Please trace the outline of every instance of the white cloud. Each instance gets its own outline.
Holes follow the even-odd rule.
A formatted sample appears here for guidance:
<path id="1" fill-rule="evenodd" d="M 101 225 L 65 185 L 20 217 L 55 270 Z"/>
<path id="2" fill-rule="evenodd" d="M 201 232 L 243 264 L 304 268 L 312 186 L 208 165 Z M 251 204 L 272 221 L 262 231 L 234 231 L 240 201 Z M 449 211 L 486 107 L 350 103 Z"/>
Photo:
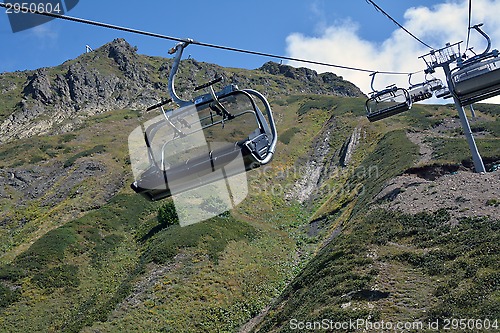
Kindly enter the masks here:
<path id="1" fill-rule="evenodd" d="M 32 28 L 32 30 L 33 34 L 39 38 L 46 38 L 53 39 L 58 37 L 58 36 L 57 32 L 56 32 L 50 28 L 48 23 L 46 23 Z"/>
<path id="2" fill-rule="evenodd" d="M 30 29 L 30 35 L 36 38 L 41 48 L 50 47 L 54 46 L 58 42 L 59 34 L 52 23 L 53 22 L 49 22 L 34 27 Z"/>
<path id="3" fill-rule="evenodd" d="M 425 63 L 418 57 L 429 52 L 429 49 L 418 42 L 401 29 L 397 29 L 383 42 L 377 42 L 366 40 L 359 36 L 359 24 L 348 19 L 322 28 L 318 36 L 308 36 L 298 33 L 290 34 L 287 38 L 287 52 L 290 57 L 306 59 L 333 64 L 360 68 L 378 71 L 413 72 L 420 71 L 425 68 Z M 442 47 L 448 42 L 464 41 L 461 46 L 464 51 L 467 36 L 468 14 L 468 0 L 460 0 L 451 2 L 441 3 L 431 7 L 416 7 L 410 8 L 405 12 L 404 21 L 400 23 L 421 39 L 432 46 L 438 48 Z M 484 22 L 483 28 L 492 38 L 493 48 L 500 48 L 500 21 L 497 17 L 500 10 L 500 0 L 475 0 L 473 4 L 472 24 Z M 307 64 L 306 66 L 321 72 L 333 72 L 356 84 L 367 94 L 371 91 L 369 73 L 346 70 L 324 66 Z M 375 80 L 374 87 L 377 91 L 395 83 L 399 86 L 408 87 L 408 75 L 387 75 L 377 74 Z M 474 51 L 479 53 L 483 51 L 486 45 L 485 40 L 476 31 L 470 31 L 470 46 L 474 47 Z M 424 74 L 420 73 L 412 76 L 412 83 L 418 83 L 425 79 Z M 444 80 L 443 70 L 438 67 L 435 76 Z M 288 62 L 295 67 L 304 66 L 304 63 Z M 496 97 L 494 102 L 500 103 L 500 97 Z M 441 102 L 436 99 L 429 102 Z M 382 14 L 373 12 L 378 15 Z"/>

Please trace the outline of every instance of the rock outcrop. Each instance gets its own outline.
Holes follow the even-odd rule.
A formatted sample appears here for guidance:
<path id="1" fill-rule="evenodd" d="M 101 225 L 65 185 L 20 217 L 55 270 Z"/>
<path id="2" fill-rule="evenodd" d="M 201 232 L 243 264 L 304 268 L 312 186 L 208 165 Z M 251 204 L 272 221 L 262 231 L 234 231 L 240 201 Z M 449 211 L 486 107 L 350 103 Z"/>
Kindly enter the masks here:
<path id="1" fill-rule="evenodd" d="M 315 71 L 311 69 L 303 67 L 297 68 L 291 66 L 278 64 L 273 62 L 268 62 L 258 69 L 260 70 L 275 75 L 281 75 L 291 79 L 300 81 L 304 83 L 304 92 L 318 94 L 322 94 L 335 95 L 349 97 L 361 97 L 365 96 L 358 87 L 333 73 L 329 72 L 319 74 Z"/>

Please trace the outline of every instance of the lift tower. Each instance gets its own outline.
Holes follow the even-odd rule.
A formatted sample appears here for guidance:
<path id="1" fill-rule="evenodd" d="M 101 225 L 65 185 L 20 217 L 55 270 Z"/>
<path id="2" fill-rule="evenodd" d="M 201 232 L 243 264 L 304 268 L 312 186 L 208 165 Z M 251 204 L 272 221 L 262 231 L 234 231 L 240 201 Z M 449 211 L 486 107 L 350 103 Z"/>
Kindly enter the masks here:
<path id="1" fill-rule="evenodd" d="M 429 53 L 420 57 L 424 60 L 427 65 L 425 73 L 429 74 L 435 72 L 435 68 L 442 67 L 444 71 L 446 78 L 448 89 L 452 96 L 459 115 L 463 130 L 465 135 L 472 155 L 475 171 L 479 173 L 483 173 L 486 172 L 484 165 L 471 130 L 470 125 L 463 107 L 463 105 L 455 92 L 454 85 L 452 81 L 450 64 L 454 62 L 460 61 L 460 42 L 453 44 L 447 43 L 445 47 L 437 50 L 433 50 Z"/>

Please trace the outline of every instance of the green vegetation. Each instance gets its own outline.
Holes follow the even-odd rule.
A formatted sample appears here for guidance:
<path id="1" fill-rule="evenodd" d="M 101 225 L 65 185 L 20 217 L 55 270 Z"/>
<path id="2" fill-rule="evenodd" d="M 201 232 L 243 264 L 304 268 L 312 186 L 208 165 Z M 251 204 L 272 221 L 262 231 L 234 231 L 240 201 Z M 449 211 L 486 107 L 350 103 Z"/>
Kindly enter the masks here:
<path id="1" fill-rule="evenodd" d="M 0 284 L 0 309 L 1 309 L 10 305 L 14 303 L 20 299 L 21 293 L 19 290 L 11 290 L 10 288 Z"/>
<path id="2" fill-rule="evenodd" d="M 68 153 L 70 149 L 66 143 L 73 140 L 74 134 L 68 135 L 70 134 L 59 137 L 39 137 L 28 139 L 20 140 L 0 146 L 0 167 L 12 167 L 21 166 L 27 164 L 37 164 L 42 161 L 46 161 Z"/>
<path id="3" fill-rule="evenodd" d="M 65 252 L 68 247 L 76 242 L 77 240 L 75 232 L 72 228 L 66 227 L 61 227 L 48 232 L 43 237 L 38 240 L 26 251 L 17 257 L 13 263 L 14 266 L 26 272 L 33 271 L 39 271 L 44 269 L 49 265 L 58 264 L 63 262 Z"/>
<path id="4" fill-rule="evenodd" d="M 169 201 L 161 206 L 158 210 L 158 212 L 157 219 L 160 224 L 165 226 L 167 227 L 175 224 L 178 223 L 178 219 L 174 204 L 170 199 Z"/>
<path id="5" fill-rule="evenodd" d="M 493 136 L 498 138 L 499 136 L 500 138 L 500 118 L 498 118 L 494 120 L 496 121 L 482 122 L 478 123 L 474 123 L 471 125 L 471 129 L 473 133 L 479 132 L 483 132 L 485 131 L 489 133 Z"/>
<path id="6" fill-rule="evenodd" d="M 244 244 L 270 242 L 266 237 L 262 237 L 254 227 L 229 215 L 220 216 L 207 221 L 183 228 L 178 225 L 171 201 L 161 205 L 153 204 L 131 195 L 117 195 L 106 205 L 45 234 L 10 264 L 0 266 L 0 290 L 4 309 L 22 300 L 28 290 L 39 290 L 53 302 L 72 302 L 71 309 L 61 308 L 58 313 L 63 316 L 53 323 L 65 332 L 76 332 L 99 321 L 105 322 L 110 314 L 134 289 L 135 281 L 146 273 L 150 264 L 167 265 L 173 262 L 178 254 L 193 250 L 205 254 L 212 264 L 227 269 L 225 256 L 221 258 L 227 247 L 235 243 Z M 260 295 L 251 293 L 243 297 L 239 306 L 216 306 L 211 311 L 216 311 L 209 316 L 206 308 L 200 307 L 200 315 L 206 316 L 205 326 L 210 327 L 220 322 L 228 312 L 232 314 L 231 325 L 238 325 L 259 311 L 264 299 L 268 300 L 270 296 Z M 103 270 L 116 275 L 112 280 L 97 278 Z M 38 327 L 32 321 L 17 326 L 21 330 Z M 268 284 L 272 285 L 284 272 L 276 273 Z M 2 280 L 18 287 L 13 290 L 2 284 Z M 84 291 L 77 300 L 73 298 L 76 290 Z M 78 266 L 65 263 L 78 261 Z M 266 279 L 271 272 L 258 279 Z M 127 236 L 131 231 L 136 237 Z M 135 234 L 134 230 L 146 232 Z M 47 302 L 39 299 L 40 304 Z M 258 255 L 263 258 L 265 252 Z M 142 220 L 145 227 L 140 226 Z"/>
<path id="7" fill-rule="evenodd" d="M 463 138 L 433 138 L 429 139 L 434 149 L 434 158 L 442 163 L 451 163 L 464 164 L 470 166 L 472 163 L 472 158 L 466 139 L 462 137 Z M 500 158 L 500 146 L 498 138 L 486 138 L 484 139 L 476 139 L 476 144 L 481 155 L 484 160 L 496 160 Z"/>
<path id="8" fill-rule="evenodd" d="M 0 73 L 0 91 L 2 91 L 2 96 L 0 99 L 0 122 L 3 122 L 12 112 L 18 108 L 18 106 L 24 85 L 26 82 L 26 78 L 23 72 L 17 72 L 15 73 Z"/>
<path id="9" fill-rule="evenodd" d="M 250 225 L 240 222 L 229 216 L 227 217 L 217 217 L 208 221 L 185 227 L 175 226 L 164 230 L 153 239 L 149 243 L 145 252 L 146 262 L 153 262 L 159 264 L 163 264 L 167 263 L 177 254 L 179 249 L 199 246 L 203 241 L 203 247 L 214 261 L 217 261 L 219 253 L 223 250 L 230 241 L 235 241 L 243 239 L 247 239 L 251 240 L 255 235 L 255 231 Z"/>
<path id="10" fill-rule="evenodd" d="M 36 284 L 40 288 L 45 289 L 77 287 L 79 286 L 80 282 L 77 275 L 78 267 L 73 265 L 60 265 L 62 266 L 57 266 L 43 272 L 35 274 L 32 279 L 32 282 Z"/>
<path id="11" fill-rule="evenodd" d="M 302 116 L 311 110 L 321 110 L 324 112 L 332 113 L 333 112 L 338 116 L 343 115 L 347 113 L 353 113 L 356 115 L 364 115 L 364 109 L 360 108 L 361 98 L 343 98 L 332 96 L 311 95 L 306 97 L 297 111 L 298 116 Z M 289 103 L 293 103 L 296 97 L 292 97 L 288 98 Z"/>
<path id="12" fill-rule="evenodd" d="M 129 120 L 130 119 L 135 120 L 141 116 L 140 111 L 136 110 L 126 109 L 121 110 L 115 110 L 108 112 L 99 114 L 93 117 L 86 120 L 86 126 L 91 126 L 95 124 L 106 123 L 125 120 Z"/>
<path id="13" fill-rule="evenodd" d="M 289 144 L 295 134 L 300 132 L 300 128 L 296 127 L 292 127 L 284 132 L 285 133 L 280 134 L 279 138 L 279 142 L 280 141 L 285 144 Z"/>
<path id="14" fill-rule="evenodd" d="M 289 332 L 289 318 L 313 321 L 327 318 L 337 321 L 363 319 L 391 321 L 414 319 L 424 321 L 473 315 L 477 318 L 498 318 L 500 314 L 500 299 L 497 294 L 500 289 L 499 278 L 500 271 L 496 264 L 500 258 L 499 237 L 500 221 L 484 219 L 464 219 L 454 227 L 448 223 L 450 216 L 446 210 L 410 215 L 378 209 L 362 219 L 358 218 L 352 226 L 332 240 L 306 267 L 275 303 L 269 315 L 259 328 L 258 332 Z M 398 285 L 399 281 L 407 281 L 415 278 L 418 269 L 421 286 L 409 285 Z M 419 300 L 424 304 L 405 305 L 406 288 L 414 301 Z M 418 307 L 424 305 L 430 309 L 422 314 Z M 431 298 L 427 293 L 427 288 L 431 289 Z M 387 276 L 387 271 L 395 274 Z M 402 289 L 394 289 L 395 284 Z"/>
<path id="15" fill-rule="evenodd" d="M 387 245 L 389 241 L 408 246 L 408 250 L 402 250 L 395 254 L 388 255 L 381 259 L 385 261 L 398 261 L 419 269 L 430 279 L 439 281 L 433 293 L 436 299 L 425 319 L 432 320 L 472 315 L 476 318 L 498 318 L 500 314 L 500 299 L 496 295 L 500 289 L 500 272 L 496 263 L 500 258 L 500 233 L 500 221 L 483 218 L 474 218 L 462 219 L 458 225 L 452 226 L 448 223 L 449 215 L 446 210 L 439 210 L 433 214 L 423 213 L 414 216 L 382 211 L 378 211 L 370 216 L 371 225 L 379 224 L 375 234 L 378 244 Z"/>
<path id="16" fill-rule="evenodd" d="M 486 205 L 491 206 L 497 207 L 500 206 L 500 200 L 496 199 L 489 199 L 486 203 Z"/>
<path id="17" fill-rule="evenodd" d="M 478 104 L 474 104 L 474 106 L 475 110 L 480 111 L 480 112 L 494 116 L 499 116 L 500 114 L 500 106 L 495 104 L 491 104 L 477 103 Z"/>
<path id="18" fill-rule="evenodd" d="M 438 107 L 434 110 L 432 110 L 432 107 L 425 106 L 421 104 L 414 104 L 409 112 L 404 113 L 404 116 L 412 127 L 420 129 L 428 129 L 433 128 L 439 125 L 443 122 L 444 116 L 448 113 L 445 107 Z"/>
<path id="19" fill-rule="evenodd" d="M 328 96 L 319 96 L 312 98 L 305 101 L 298 110 L 297 112 L 299 116 L 301 116 L 305 114 L 309 111 L 313 109 L 319 109 L 325 111 L 329 111 L 331 112 L 336 105 L 336 99 L 333 98 Z"/>
<path id="20" fill-rule="evenodd" d="M 64 162 L 63 166 L 66 168 L 72 166 L 76 160 L 80 159 L 79 158 L 91 156 L 95 154 L 103 153 L 105 151 L 105 147 L 102 145 L 98 145 L 92 148 L 78 153 L 70 157 Z"/>
<path id="21" fill-rule="evenodd" d="M 481 119 L 472 121 L 470 124 L 471 130 L 474 135 L 480 134 L 487 137 L 498 137 L 500 134 L 500 122 L 498 118 L 494 120 L 483 120 Z M 454 136 L 458 136 L 463 137 L 464 133 L 462 127 L 458 127 L 452 132 Z"/>
<path id="22" fill-rule="evenodd" d="M 396 130 L 388 133 L 384 135 L 375 148 L 360 165 L 355 171 L 353 175 L 348 181 L 347 189 L 356 189 L 359 198 L 356 204 L 355 212 L 364 211 L 370 208 L 369 204 L 377 193 L 382 189 L 386 181 L 396 176 L 401 174 L 412 166 L 418 155 L 418 147 L 410 141 L 403 130 Z"/>

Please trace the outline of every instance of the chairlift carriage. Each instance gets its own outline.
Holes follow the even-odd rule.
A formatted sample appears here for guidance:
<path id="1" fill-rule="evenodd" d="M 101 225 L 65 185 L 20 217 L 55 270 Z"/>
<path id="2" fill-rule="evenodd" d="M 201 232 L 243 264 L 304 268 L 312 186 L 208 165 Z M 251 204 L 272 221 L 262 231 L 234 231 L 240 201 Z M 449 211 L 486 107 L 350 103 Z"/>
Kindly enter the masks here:
<path id="1" fill-rule="evenodd" d="M 488 45 L 484 52 L 458 64 L 459 65 L 450 72 L 450 82 L 453 95 L 455 95 L 462 105 L 468 105 L 500 94 L 500 59 L 498 50 L 494 50 L 490 52 L 491 42 L 489 36 L 480 29 L 480 25 L 475 25 L 473 28 L 477 30 L 482 36 L 486 38 Z"/>
<path id="2" fill-rule="evenodd" d="M 436 78 L 428 79 L 421 83 L 417 84 L 411 84 L 411 78 L 412 74 L 409 74 L 409 82 L 410 86 L 408 90 L 413 103 L 414 103 L 432 98 L 434 95 L 436 93 L 444 88 L 444 86 L 441 80 Z"/>
<path id="3" fill-rule="evenodd" d="M 414 103 L 432 98 L 435 91 L 443 87 L 441 80 L 435 78 L 428 80 L 427 78 L 423 83 L 413 84 L 411 82 L 411 78 L 412 74 L 409 74 L 409 79 L 408 79 L 410 87 L 409 87 L 408 91 L 412 100 L 412 103 Z"/>
<path id="4" fill-rule="evenodd" d="M 247 89 L 240 90 L 236 85 L 229 85 L 216 93 L 212 86 L 221 79 L 214 80 L 194 89 L 208 88 L 210 92 L 188 101 L 181 100 L 174 91 L 174 79 L 183 50 L 190 42 L 184 42 L 178 44 L 172 51 L 177 53 L 169 77 L 169 89 L 171 97 L 181 107 L 166 112 L 160 104 L 156 105 L 161 108 L 163 114 L 145 124 L 144 129 L 138 128 L 136 138 L 143 138 L 143 149 L 131 150 L 135 180 L 131 186 L 134 191 L 143 195 L 150 200 L 158 200 L 254 169 L 270 162 L 274 154 L 277 142 L 277 133 L 270 105 L 264 96 L 255 90 Z M 144 151 L 148 153 L 144 159 Z"/>
<path id="5" fill-rule="evenodd" d="M 442 81 L 443 80 L 441 80 L 437 78 L 433 78 L 431 79 L 426 81 L 426 84 L 430 86 L 430 90 L 434 93 L 444 88 L 445 87 Z"/>
<path id="6" fill-rule="evenodd" d="M 412 99 L 408 91 L 403 88 L 399 88 L 394 85 L 388 87 L 381 91 L 377 91 L 373 88 L 373 84 L 376 72 L 371 74 L 372 78 L 371 85 L 373 91 L 370 97 L 365 104 L 368 120 L 372 122 L 380 120 L 406 111 L 410 110 L 412 105 Z"/>
<path id="7" fill-rule="evenodd" d="M 436 98 L 440 98 L 447 99 L 452 97 L 452 95 L 449 90 L 448 88 L 444 87 L 435 91 L 435 93 L 434 93 Z"/>

